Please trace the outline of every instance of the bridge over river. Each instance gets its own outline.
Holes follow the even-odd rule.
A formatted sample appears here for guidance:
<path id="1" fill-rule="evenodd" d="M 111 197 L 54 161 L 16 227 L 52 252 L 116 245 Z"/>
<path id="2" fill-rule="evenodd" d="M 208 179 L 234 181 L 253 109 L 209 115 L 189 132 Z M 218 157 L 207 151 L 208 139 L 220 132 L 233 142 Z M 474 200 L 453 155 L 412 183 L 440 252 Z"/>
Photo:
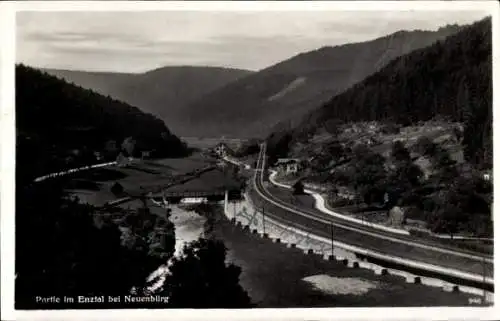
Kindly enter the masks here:
<path id="1" fill-rule="evenodd" d="M 234 175 L 232 169 L 231 165 L 222 167 L 211 165 L 199 168 L 186 173 L 141 184 L 134 190 L 128 191 L 127 197 L 109 202 L 104 207 L 116 206 L 134 199 L 140 199 L 144 202 L 149 199 L 157 203 L 169 204 L 211 202 L 218 202 L 223 201 L 227 193 L 229 201 L 242 199 L 242 194 L 245 188 L 245 182 Z"/>

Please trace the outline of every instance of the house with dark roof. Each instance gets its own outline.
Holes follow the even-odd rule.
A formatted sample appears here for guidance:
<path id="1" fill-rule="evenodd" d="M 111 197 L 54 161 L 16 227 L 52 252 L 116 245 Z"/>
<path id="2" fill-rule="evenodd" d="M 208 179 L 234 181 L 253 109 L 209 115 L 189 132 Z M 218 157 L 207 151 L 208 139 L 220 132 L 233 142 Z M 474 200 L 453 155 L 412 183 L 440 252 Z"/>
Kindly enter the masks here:
<path id="1" fill-rule="evenodd" d="M 275 164 L 275 166 L 280 174 L 296 174 L 302 168 L 301 163 L 299 159 L 291 158 L 279 158 Z"/>

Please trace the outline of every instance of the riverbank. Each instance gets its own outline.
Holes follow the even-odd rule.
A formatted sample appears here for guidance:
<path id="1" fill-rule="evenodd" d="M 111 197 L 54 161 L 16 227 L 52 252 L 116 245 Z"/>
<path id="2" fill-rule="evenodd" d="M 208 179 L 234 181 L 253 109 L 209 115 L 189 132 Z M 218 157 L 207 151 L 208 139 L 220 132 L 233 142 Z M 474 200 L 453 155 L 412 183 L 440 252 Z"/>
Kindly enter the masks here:
<path id="1" fill-rule="evenodd" d="M 205 225 L 205 218 L 192 211 L 185 210 L 174 205 L 171 209 L 171 213 L 169 220 L 173 223 L 175 230 L 175 248 L 174 257 L 180 257 L 182 254 L 184 246 L 192 242 L 197 240 L 204 235 Z M 149 287 L 149 291 L 155 291 L 162 287 L 166 276 L 169 272 L 169 267 L 171 263 L 171 258 L 166 263 L 150 274 L 147 280 L 149 282 L 153 280 L 157 281 Z M 163 211 L 165 210 L 155 206 L 149 206 L 152 211 Z"/>
<path id="2" fill-rule="evenodd" d="M 476 297 L 462 293 L 448 293 L 439 288 L 434 288 L 419 284 L 409 284 L 401 277 L 391 275 L 377 276 L 370 270 L 348 268 L 340 262 L 324 260 L 321 256 L 304 254 L 303 250 L 288 248 L 284 244 L 274 243 L 269 239 L 265 239 L 230 223 L 222 213 L 222 208 L 218 207 L 215 210 L 216 219 L 209 236 L 222 240 L 228 249 L 227 261 L 242 267 L 240 283 L 247 290 L 253 301 L 259 308 L 314 307 L 377 307 L 408 306 L 468 306 L 471 298 Z"/>

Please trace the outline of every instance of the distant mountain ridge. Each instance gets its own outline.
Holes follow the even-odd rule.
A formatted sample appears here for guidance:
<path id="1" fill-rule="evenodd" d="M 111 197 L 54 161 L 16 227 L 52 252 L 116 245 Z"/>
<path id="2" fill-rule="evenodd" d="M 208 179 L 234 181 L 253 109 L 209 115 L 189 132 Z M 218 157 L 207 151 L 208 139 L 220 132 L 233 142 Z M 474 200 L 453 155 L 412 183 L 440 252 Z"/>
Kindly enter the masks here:
<path id="1" fill-rule="evenodd" d="M 144 73 L 134 74 L 130 73 L 96 72 L 50 69 L 42 69 L 47 73 L 87 89 L 91 89 L 99 93 L 122 101 L 161 118 L 173 132 L 183 132 L 185 119 L 183 113 L 184 106 L 199 97 L 226 84 L 252 73 L 252 71 L 237 69 L 214 67 L 180 66 L 158 68 Z"/>
<path id="2" fill-rule="evenodd" d="M 186 108 L 185 116 L 189 123 L 182 135 L 201 136 L 214 136 L 223 135 L 237 137 L 249 137 L 266 135 L 279 122 L 283 126 L 291 126 L 306 113 L 316 108 L 334 96 L 382 68 L 392 60 L 411 51 L 428 46 L 459 31 L 462 27 L 455 25 L 440 28 L 436 31 L 399 31 L 393 34 L 365 42 L 348 44 L 332 47 L 325 47 L 298 55 L 233 82 L 203 96 Z"/>
<path id="3" fill-rule="evenodd" d="M 17 147 L 16 166 L 23 169 L 18 174 L 30 179 L 47 173 L 99 162 L 94 153 L 99 151 L 106 160 L 114 160 L 121 149 L 127 149 L 127 153 L 136 156 L 141 156 L 141 151 L 147 151 L 156 157 L 180 157 L 189 154 L 186 145 L 166 127 L 163 121 L 134 107 L 120 101 L 108 98 L 90 90 L 75 86 L 37 69 L 22 65 L 16 65 L 16 117 Z M 26 162 L 21 165 L 20 160 Z"/>

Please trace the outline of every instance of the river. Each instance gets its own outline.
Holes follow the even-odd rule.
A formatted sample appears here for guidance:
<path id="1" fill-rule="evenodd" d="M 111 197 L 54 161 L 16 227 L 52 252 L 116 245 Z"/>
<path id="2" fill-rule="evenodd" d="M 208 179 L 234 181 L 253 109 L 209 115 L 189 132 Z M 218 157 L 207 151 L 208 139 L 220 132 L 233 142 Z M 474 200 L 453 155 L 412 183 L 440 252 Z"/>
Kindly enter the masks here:
<path id="1" fill-rule="evenodd" d="M 206 220 L 205 218 L 192 211 L 187 211 L 176 206 L 172 206 L 170 220 L 175 225 L 175 234 L 176 240 L 174 257 L 178 257 L 182 255 L 182 251 L 185 245 L 199 238 L 204 235 L 204 224 Z M 165 277 L 169 272 L 169 267 L 171 263 L 170 259 L 166 264 L 161 266 L 150 275 L 147 280 L 150 281 L 159 278 L 149 289 L 151 291 L 156 291 L 162 287 Z"/>
<path id="2" fill-rule="evenodd" d="M 349 268 L 338 262 L 324 260 L 321 256 L 304 254 L 303 250 L 287 248 L 285 244 L 279 244 L 242 230 L 229 222 L 221 215 L 214 225 L 210 236 L 223 241 L 228 249 L 226 263 L 232 263 L 242 268 L 240 283 L 258 307 L 282 308 L 287 307 L 356 307 L 379 306 L 467 306 L 470 296 L 460 293 L 447 293 L 440 289 L 422 285 L 408 284 L 401 278 L 392 275 L 378 276 L 370 270 Z M 176 256 L 180 255 L 185 244 L 197 239 L 205 234 L 204 228 L 205 218 L 192 211 L 186 211 L 177 207 L 172 207 L 172 215 L 170 219 L 176 227 Z M 155 271 L 155 276 L 168 274 L 168 263 Z M 215 209 L 218 213 L 222 213 L 222 206 Z M 161 287 L 160 282 L 155 288 Z"/>

